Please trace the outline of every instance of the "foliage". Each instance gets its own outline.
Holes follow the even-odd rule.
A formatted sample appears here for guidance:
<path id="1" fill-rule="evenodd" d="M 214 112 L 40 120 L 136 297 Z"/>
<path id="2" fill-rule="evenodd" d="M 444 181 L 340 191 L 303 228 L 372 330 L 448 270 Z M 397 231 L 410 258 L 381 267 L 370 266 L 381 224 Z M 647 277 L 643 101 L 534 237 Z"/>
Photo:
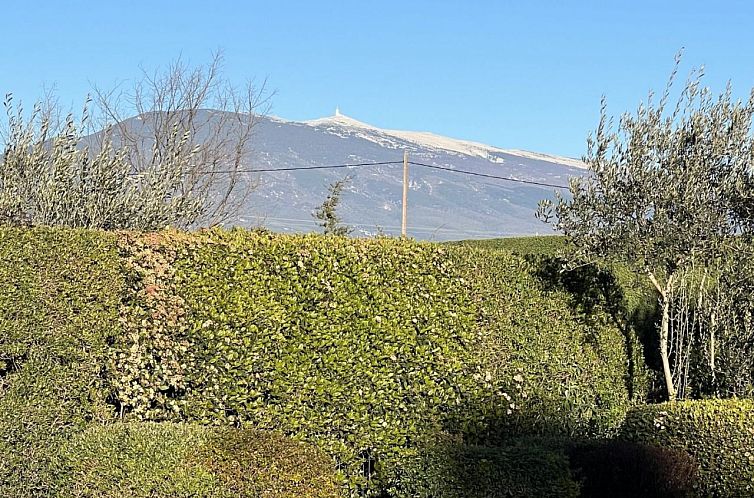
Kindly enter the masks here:
<path id="1" fill-rule="evenodd" d="M 567 236 L 576 259 L 582 261 L 615 261 L 632 265 L 647 276 L 661 296 L 662 314 L 657 346 L 661 358 L 668 399 L 675 399 L 683 362 L 671 359 L 670 346 L 684 332 L 675 329 L 671 313 L 673 299 L 695 267 L 713 266 L 732 239 L 751 232 L 753 179 L 750 167 L 754 154 L 754 137 L 751 132 L 754 109 L 754 91 L 749 102 L 734 101 L 730 86 L 716 100 L 707 88 L 701 88 L 701 72 L 691 75 L 674 107 L 667 105 L 675 73 L 658 103 L 651 97 L 633 114 L 623 114 L 615 130 L 603 107 L 596 135 L 589 139 L 586 160 L 590 175 L 571 180 L 571 199 L 559 198 L 554 213 L 554 227 Z M 550 201 L 542 201 L 539 213 L 545 220 L 552 220 L 553 213 Z"/>
<path id="2" fill-rule="evenodd" d="M 505 406 L 511 414 L 490 425 L 486 438 L 495 442 L 496 435 L 506 437 L 511 434 L 534 433 L 576 435 L 603 435 L 613 432 L 620 424 L 627 408 L 645 396 L 644 370 L 641 349 L 630 330 L 616 326 L 615 320 L 604 302 L 596 301 L 587 306 L 563 285 L 546 285 L 537 276 L 541 269 L 540 264 L 525 261 L 503 250 L 466 249 L 453 252 L 455 262 L 474 288 L 472 292 L 478 311 L 478 324 L 483 329 L 484 344 L 478 353 L 492 375 L 493 383 L 505 387 L 504 396 L 514 397 Z"/>
<path id="3" fill-rule="evenodd" d="M 553 235 L 551 236 L 539 236 L 511 237 L 488 239 L 465 240 L 456 242 L 452 242 L 448 244 L 467 246 L 490 249 L 504 249 L 519 255 L 556 256 L 560 250 L 564 249 L 566 241 L 562 236 Z"/>
<path id="4" fill-rule="evenodd" d="M 594 319 L 570 307 L 566 294 L 542 290 L 527 263 L 509 253 L 473 251 L 392 239 L 366 240 L 331 239 L 315 236 L 279 236 L 254 232 L 214 230 L 187 236 L 172 232 L 146 236 L 123 236 L 119 241 L 130 287 L 121 313 L 130 331 L 117 342 L 111 368 L 117 402 L 125 417 L 149 420 L 195 420 L 205 423 L 247 423 L 307 438 L 336 458 L 352 489 L 379 489 L 391 483 L 385 481 L 416 455 L 416 439 L 443 430 L 482 444 L 520 430 L 554 433 L 604 433 L 616 428 L 629 404 L 625 337 L 599 313 Z"/>
<path id="5" fill-rule="evenodd" d="M 31 229 L 0 229 L 0 370 L 0 496 L 35 497 L 46 496 L 55 478 L 51 468 L 58 448 L 66 439 L 89 424 L 113 419 L 112 411 L 105 403 L 107 391 L 100 375 L 107 355 L 107 343 L 119 332 L 117 310 L 123 284 L 120 274 L 115 239 L 112 235 L 94 231 Z"/>
<path id="6" fill-rule="evenodd" d="M 628 368 L 633 370 L 634 395 L 640 397 L 648 393 L 651 399 L 663 398 L 657 373 L 662 371 L 661 362 L 656 346 L 657 340 L 657 324 L 661 318 L 658 303 L 658 294 L 653 285 L 630 264 L 621 263 L 605 264 L 592 264 L 571 268 L 566 238 L 559 236 L 540 236 L 536 237 L 517 237 L 462 241 L 454 244 L 480 248 L 508 250 L 526 259 L 533 267 L 533 271 L 546 288 L 564 290 L 578 307 L 586 311 L 597 304 L 606 309 L 628 338 L 635 334 L 641 345 L 640 349 L 630 340 L 626 345 L 632 361 Z"/>
<path id="7" fill-rule="evenodd" d="M 443 438 L 424 445 L 415 462 L 399 481 L 401 485 L 391 491 L 391 496 L 418 498 L 546 498 L 579 497 L 579 487 L 571 476 L 568 459 L 561 444 L 543 444 L 533 439 L 509 440 L 501 447 L 468 446 L 452 438 Z"/>
<path id="8" fill-rule="evenodd" d="M 340 197 L 343 190 L 350 181 L 350 177 L 346 177 L 331 184 L 328 189 L 328 194 L 326 200 L 317 208 L 313 214 L 316 219 L 319 220 L 319 226 L 322 228 L 325 235 L 333 235 L 344 236 L 349 234 L 353 229 L 346 225 L 342 225 L 341 219 L 337 212 L 337 209 L 340 202 Z"/>
<path id="9" fill-rule="evenodd" d="M 220 429 L 184 424 L 131 423 L 91 427 L 68 443 L 61 454 L 59 497 L 102 498 L 114 497 L 175 498 L 245 498 L 338 498 L 339 490 L 333 462 L 312 447 L 271 433 L 262 433 L 245 429 Z"/>
<path id="10" fill-rule="evenodd" d="M 704 325 L 696 330 L 693 338 L 695 355 L 690 362 L 690 383 L 695 393 L 720 397 L 754 397 L 754 322 L 752 314 L 754 310 L 754 265 L 752 261 L 751 243 L 739 240 L 736 244 L 738 249 L 729 253 L 708 280 L 711 284 L 706 286 L 694 306 L 694 313 L 700 318 L 696 320 Z M 705 275 L 712 273 L 705 269 Z"/>
<path id="11" fill-rule="evenodd" d="M 215 223 L 226 220 L 243 201 L 253 186 L 241 174 L 254 120 L 252 116 L 263 102 L 262 93 L 249 87 L 245 92 L 235 92 L 221 77 L 219 56 L 206 67 L 189 68 L 179 61 L 171 65 L 164 74 L 144 75 L 135 82 L 133 91 L 124 95 L 98 91 L 94 111 L 88 98 L 78 121 L 70 114 L 61 121 L 59 117 L 61 110 L 53 99 L 37 103 L 28 117 L 9 94 L 4 101 L 7 119 L 0 164 L 0 225 L 38 225 L 116 229 L 154 230 L 170 226 L 187 227 L 203 223 Z"/>
<path id="12" fill-rule="evenodd" d="M 687 401 L 637 407 L 630 410 L 621 433 L 622 439 L 684 450 L 693 456 L 699 464 L 698 495 L 706 497 L 746 497 L 754 494 L 754 400 L 729 399 L 725 400 L 709 400 Z"/>
<path id="13" fill-rule="evenodd" d="M 470 425 L 481 416 L 474 407 L 494 396 L 469 346 L 479 341 L 464 282 L 454 275 L 442 248 L 387 240 L 380 241 L 274 236 L 236 230 L 230 232 L 214 230 L 180 242 L 168 236 L 151 238 L 147 248 L 136 244 L 124 248 L 145 266 L 164 257 L 171 260 L 176 295 L 181 297 L 185 311 L 172 327 L 140 304 L 156 295 L 173 292 L 158 279 L 132 287 L 132 300 L 127 300 L 127 316 L 143 316 L 144 334 L 124 336 L 119 344 L 115 370 L 116 394 L 128 417 L 147 419 L 187 418 L 205 423 L 253 423 L 258 427 L 304 436 L 329 451 L 355 486 L 365 485 L 363 466 L 373 459 L 386 466 L 395 465 L 411 438 L 445 424 Z M 167 364 L 157 361 L 152 339 L 168 337 L 177 345 L 187 336 L 190 345 L 188 353 Z M 161 365 L 146 377 L 136 371 L 142 364 Z M 166 341 L 161 349 L 181 351 Z M 162 399 L 174 402 L 170 407 L 160 403 Z"/>
<path id="14" fill-rule="evenodd" d="M 3 495 L 44 496 L 59 471 L 60 448 L 88 424 L 93 434 L 117 412 L 126 420 L 192 421 L 207 425 L 246 426 L 274 430 L 312 442 L 333 459 L 351 493 L 375 494 L 391 487 L 399 488 L 422 451 L 421 441 L 450 434 L 459 445 L 502 446 L 501 441 L 522 432 L 554 434 L 604 434 L 613 431 L 630 403 L 625 338 L 602 308 L 579 308 L 565 290 L 545 287 L 531 264 L 505 251 L 472 250 L 396 239 L 360 240 L 314 236 L 284 236 L 242 230 L 143 234 L 37 228 L 2 230 L 1 307 L 0 448 Z M 219 481 L 236 467 L 218 448 L 211 472 Z M 167 472 L 159 461 L 142 467 Z M 202 479 L 181 484 L 204 487 Z M 227 455 L 239 447 L 231 441 Z M 255 458 L 273 457 L 257 451 Z"/>
<path id="15" fill-rule="evenodd" d="M 335 462 L 313 446 L 287 438 L 279 434 L 242 429 L 223 428 L 215 430 L 209 441 L 199 453 L 198 457 L 201 464 L 212 471 L 229 491 L 231 496 L 244 496 L 266 498 L 300 497 L 321 498 L 337 498 L 340 494 L 340 477 L 335 470 Z"/>
<path id="16" fill-rule="evenodd" d="M 608 496 L 618 498 L 633 498 L 637 497 L 654 498 L 681 498 L 693 496 L 693 486 L 698 466 L 697 462 L 683 450 L 661 448 L 649 445 L 618 441 L 594 441 L 574 444 L 568 448 L 568 457 L 575 476 L 581 483 L 580 496 L 584 498 L 600 498 Z"/>

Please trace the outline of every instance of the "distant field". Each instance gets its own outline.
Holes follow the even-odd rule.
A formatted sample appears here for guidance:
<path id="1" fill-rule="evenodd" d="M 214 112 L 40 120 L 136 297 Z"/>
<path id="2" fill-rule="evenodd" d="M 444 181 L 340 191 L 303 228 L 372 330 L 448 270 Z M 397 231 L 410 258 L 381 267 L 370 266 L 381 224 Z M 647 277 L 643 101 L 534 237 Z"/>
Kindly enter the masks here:
<path id="1" fill-rule="evenodd" d="M 484 248 L 502 248 L 523 255 L 529 254 L 538 255 L 553 255 L 565 245 L 565 237 L 561 236 L 531 236 L 527 237 L 510 237 L 493 239 L 471 240 L 452 242 L 452 244 L 463 245 Z"/>

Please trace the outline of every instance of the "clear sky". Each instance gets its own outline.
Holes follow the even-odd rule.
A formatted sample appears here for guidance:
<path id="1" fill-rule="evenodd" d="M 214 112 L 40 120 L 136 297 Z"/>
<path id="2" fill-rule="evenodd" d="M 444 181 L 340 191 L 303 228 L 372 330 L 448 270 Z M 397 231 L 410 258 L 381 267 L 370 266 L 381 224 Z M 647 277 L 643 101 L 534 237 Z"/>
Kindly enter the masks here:
<path id="1" fill-rule="evenodd" d="M 650 89 L 661 90 L 673 65 L 674 53 L 685 46 L 682 74 L 704 63 L 709 87 L 720 91 L 730 79 L 738 96 L 747 96 L 754 83 L 754 1 L 661 1 L 627 0 L 619 1 L 446 1 L 198 1 L 28 1 L 5 0 L 1 1 L 0 92 L 11 92 L 28 103 L 41 95 L 44 86 L 55 87 L 62 103 L 78 107 L 92 84 L 108 87 L 138 75 L 140 66 L 151 69 L 168 63 L 180 54 L 191 63 L 206 63 L 215 49 L 224 51 L 226 75 L 234 82 L 266 78 L 275 92 L 271 114 L 298 120 L 332 115 L 337 104 L 343 113 L 381 127 L 429 131 L 495 145 L 578 157 L 584 152 L 586 135 L 597 125 L 600 95 L 607 96 L 609 109 L 614 115 L 635 107 Z"/>

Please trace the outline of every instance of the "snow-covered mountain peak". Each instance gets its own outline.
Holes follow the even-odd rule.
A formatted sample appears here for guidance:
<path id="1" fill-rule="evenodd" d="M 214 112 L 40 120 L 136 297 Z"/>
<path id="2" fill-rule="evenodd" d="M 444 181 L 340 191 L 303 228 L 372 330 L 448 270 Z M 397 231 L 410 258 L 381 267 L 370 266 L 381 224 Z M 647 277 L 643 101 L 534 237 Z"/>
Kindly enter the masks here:
<path id="1" fill-rule="evenodd" d="M 338 125 L 344 127 L 349 127 L 367 129 L 378 131 L 380 131 L 380 129 L 366 123 L 357 120 L 351 117 L 342 114 L 337 107 L 334 115 L 317 119 L 305 121 L 303 123 L 310 126 L 317 126 Z"/>
<path id="2" fill-rule="evenodd" d="M 532 152 L 516 149 L 505 149 L 476 142 L 452 138 L 425 131 L 411 131 L 384 129 L 363 122 L 346 115 L 336 108 L 334 115 L 326 117 L 302 122 L 306 125 L 320 128 L 338 135 L 346 134 L 355 136 L 386 146 L 391 139 L 409 143 L 419 147 L 469 156 L 485 159 L 494 163 L 501 163 L 505 161 L 503 155 L 513 156 L 559 164 L 581 169 L 585 169 L 586 165 L 578 159 Z M 400 142 L 393 142 L 394 148 L 400 148 Z"/>

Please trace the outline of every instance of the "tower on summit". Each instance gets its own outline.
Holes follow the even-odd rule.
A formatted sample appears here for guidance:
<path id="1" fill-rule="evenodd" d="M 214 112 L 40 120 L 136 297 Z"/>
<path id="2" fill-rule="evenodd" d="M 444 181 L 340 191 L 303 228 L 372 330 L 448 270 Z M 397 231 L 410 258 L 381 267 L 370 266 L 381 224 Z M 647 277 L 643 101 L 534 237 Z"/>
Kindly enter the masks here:
<path id="1" fill-rule="evenodd" d="M 341 115 L 339 108 L 339 106 L 336 106 L 335 112 L 335 116 L 338 117 L 342 116 Z"/>

